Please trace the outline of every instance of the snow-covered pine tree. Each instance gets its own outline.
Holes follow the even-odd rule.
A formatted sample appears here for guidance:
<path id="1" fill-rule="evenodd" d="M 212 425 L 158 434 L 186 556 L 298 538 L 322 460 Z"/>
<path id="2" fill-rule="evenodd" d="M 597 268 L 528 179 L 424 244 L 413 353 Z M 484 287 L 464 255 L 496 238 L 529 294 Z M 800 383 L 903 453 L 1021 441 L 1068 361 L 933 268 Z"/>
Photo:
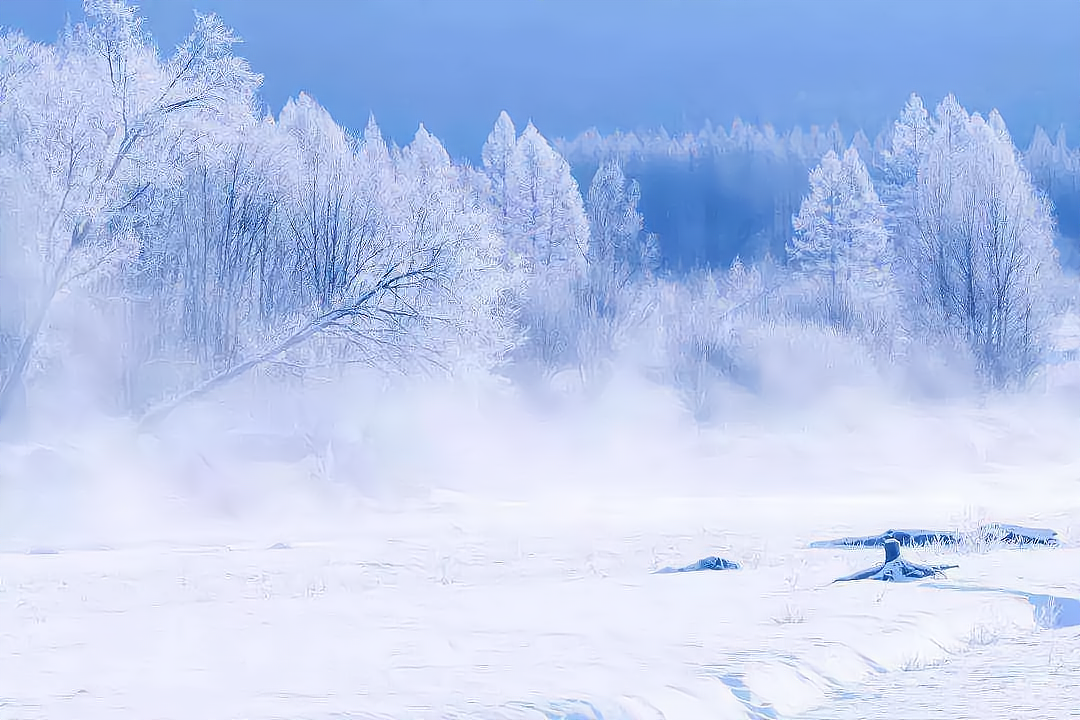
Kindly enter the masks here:
<path id="1" fill-rule="evenodd" d="M 854 148 L 848 148 L 842 158 L 830 150 L 810 174 L 810 190 L 793 221 L 794 234 L 788 246 L 789 259 L 796 272 L 813 283 L 819 292 L 818 301 L 825 304 L 825 315 L 833 324 L 848 325 L 859 315 L 884 312 L 893 295 L 891 282 L 889 236 L 884 224 L 885 210 L 874 189 L 865 166 Z"/>
<path id="2" fill-rule="evenodd" d="M 928 150 L 928 141 L 931 131 L 929 116 L 920 97 L 913 93 L 909 98 L 900 116 L 895 122 L 888 137 L 887 145 L 880 157 L 881 169 L 880 198 L 888 208 L 886 224 L 895 237 L 901 238 L 911 233 L 914 211 L 916 183 L 920 165 Z"/>
<path id="3" fill-rule="evenodd" d="M 1023 156 L 1023 160 L 1037 187 L 1046 194 L 1053 206 L 1058 223 L 1057 245 L 1061 256 L 1062 265 L 1074 269 L 1080 269 L 1080 151 L 1073 152 L 1067 145 L 1064 127 L 1059 128 L 1056 140 L 1052 141 L 1042 127 L 1037 127 L 1030 146 Z"/>
<path id="4" fill-rule="evenodd" d="M 604 162 L 593 176 L 585 201 L 591 236 L 588 253 L 590 283 L 608 294 L 614 293 L 635 281 L 649 276 L 656 270 L 657 252 L 655 237 L 644 233 L 644 220 L 637 208 L 640 197 L 640 189 L 637 181 L 627 179 L 618 161 L 612 158 Z"/>
<path id="5" fill-rule="evenodd" d="M 500 231 L 505 236 L 511 257 L 526 267 L 531 275 L 568 278 L 581 276 L 586 268 L 589 237 L 589 227 L 581 195 L 568 164 L 530 122 L 518 139 L 514 137 L 514 124 L 504 111 L 499 117 L 482 150 L 483 166 L 490 183 L 490 198 Z"/>
<path id="6" fill-rule="evenodd" d="M 586 275 L 572 283 L 572 302 L 561 311 L 566 315 L 562 330 L 569 351 L 584 376 L 601 366 L 617 348 L 627 328 L 637 321 L 642 291 L 652 277 L 659 260 L 655 236 L 644 232 L 644 221 L 637 209 L 640 191 L 636 182 L 626 178 L 616 157 L 609 157 L 594 174 L 585 201 L 591 235 L 587 254 L 588 266 Z"/>
<path id="7" fill-rule="evenodd" d="M 590 231 L 582 197 L 568 164 L 530 122 L 519 138 L 513 139 L 513 124 L 503 112 L 483 149 L 484 166 L 490 183 L 490 203 L 506 248 L 506 263 L 511 269 L 522 271 L 527 285 L 520 318 L 528 339 L 528 346 L 523 350 L 550 367 L 568 361 L 574 344 L 571 336 L 578 330 L 565 325 L 573 322 L 573 295 L 587 275 Z"/>
<path id="8" fill-rule="evenodd" d="M 1034 177 L 1043 179 L 1047 192 L 1052 192 L 1052 187 L 1057 179 L 1059 173 L 1062 168 L 1057 167 L 1055 147 L 1045 130 L 1041 126 L 1037 126 L 1034 132 L 1032 140 L 1024 156 L 1025 164 Z"/>
<path id="9" fill-rule="evenodd" d="M 569 278 L 581 276 L 585 269 L 588 249 L 589 227 L 581 195 L 568 164 L 530 122 L 516 143 L 507 171 L 506 182 L 506 213 L 508 217 L 508 240 L 512 250 L 525 258 L 536 274 L 551 278 Z"/>
<path id="10" fill-rule="evenodd" d="M 505 236 L 509 233 L 509 218 L 507 211 L 510 204 L 510 190 L 507 185 L 508 170 L 513 157 L 517 142 L 516 130 L 508 114 L 503 110 L 497 119 L 494 127 L 483 147 L 481 154 L 484 171 L 490 183 L 491 198 L 499 231 Z"/>
<path id="11" fill-rule="evenodd" d="M 885 224 L 890 236 L 892 251 L 892 271 L 898 288 L 911 288 L 916 282 L 920 260 L 916 240 L 919 235 L 917 219 L 919 169 L 928 154 L 931 131 L 930 118 L 922 100 L 917 94 L 911 93 L 900 115 L 886 135 L 883 149 L 877 159 L 880 180 L 878 184 L 879 196 L 886 209 Z M 901 305 L 922 300 L 902 291 L 897 297 Z M 907 306 L 904 315 L 909 316 L 918 312 L 918 308 Z"/>

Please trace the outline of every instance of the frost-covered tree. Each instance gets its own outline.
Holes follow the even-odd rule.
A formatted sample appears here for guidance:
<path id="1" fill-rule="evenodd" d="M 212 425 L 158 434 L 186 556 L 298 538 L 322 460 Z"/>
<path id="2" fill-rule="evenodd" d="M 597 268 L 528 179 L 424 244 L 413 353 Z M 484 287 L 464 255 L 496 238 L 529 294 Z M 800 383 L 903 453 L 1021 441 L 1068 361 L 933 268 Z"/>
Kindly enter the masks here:
<path id="1" fill-rule="evenodd" d="M 482 161 L 484 171 L 490 182 L 490 190 L 496 212 L 499 231 L 506 235 L 509 229 L 510 190 L 507 184 L 509 168 L 513 158 L 517 142 L 516 130 L 508 114 L 503 110 L 497 119 L 494 127 L 482 149 Z"/>
<path id="2" fill-rule="evenodd" d="M 890 227 L 900 228 L 904 219 L 897 215 L 902 211 L 910 212 L 914 201 L 914 190 L 921 162 L 929 150 L 928 144 L 931 131 L 930 118 L 921 98 L 912 93 L 898 119 L 894 122 L 879 160 L 881 167 L 881 197 L 890 204 Z"/>
<path id="3" fill-rule="evenodd" d="M 295 262 L 282 289 L 296 293 L 267 331 L 268 339 L 179 397 L 156 407 L 147 418 L 157 420 L 181 402 L 196 398 L 257 367 L 290 356 L 300 362 L 311 362 L 320 356 L 378 364 L 428 361 L 491 367 L 516 343 L 516 332 L 509 298 L 518 292 L 503 260 L 506 250 L 487 210 L 440 143 L 421 126 L 412 142 L 400 150 L 388 148 L 374 122 L 370 122 L 360 142 L 352 141 L 315 101 L 303 95 L 283 109 L 278 126 L 288 137 L 290 183 L 283 200 L 284 227 Z"/>
<path id="4" fill-rule="evenodd" d="M 396 295 L 405 309 L 418 309 L 416 324 L 425 345 L 444 357 L 450 354 L 457 363 L 468 363 L 487 368 L 500 361 L 519 339 L 514 319 L 524 280 L 506 264 L 506 245 L 481 197 L 476 194 L 465 169 L 453 164 L 442 144 L 421 125 L 412 142 L 403 148 L 397 162 L 397 176 L 405 181 L 393 204 L 398 226 L 406 232 L 395 244 L 407 255 L 435 251 L 440 273 L 435 280 L 410 296 Z"/>
<path id="5" fill-rule="evenodd" d="M 1064 128 L 1060 128 L 1054 142 L 1041 127 L 1037 127 L 1030 146 L 1024 155 L 1024 162 L 1038 188 L 1045 193 L 1053 206 L 1058 224 L 1058 236 L 1057 243 L 1063 264 L 1075 270 L 1080 268 L 1080 150 L 1071 150 L 1068 146 Z"/>
<path id="6" fill-rule="evenodd" d="M 913 92 L 900 115 L 893 125 L 878 160 L 880 173 L 879 196 L 887 208 L 886 225 L 892 240 L 894 251 L 893 271 L 901 287 L 910 287 L 918 271 L 918 255 L 913 251 L 912 240 L 918 236 L 917 221 L 918 187 L 920 167 L 928 153 L 931 131 L 930 118 L 921 98 Z"/>
<path id="7" fill-rule="evenodd" d="M 142 227 L 138 255 L 126 264 L 116 283 L 124 300 L 123 317 L 109 324 L 124 326 L 123 354 L 125 367 L 121 381 L 124 407 L 138 410 L 202 376 L 228 367 L 257 345 L 286 309 L 290 270 L 296 262 L 287 249 L 282 224 L 281 164 L 272 140 L 278 133 L 270 123 L 249 125 L 242 139 L 223 132 L 202 136 L 177 189 L 159 202 L 163 211 Z"/>
<path id="8" fill-rule="evenodd" d="M 47 47 L 5 42 L 5 52 L 16 55 L 3 61 L 4 85 L 0 108 L 5 176 L 18 178 L 17 186 L 8 185 L 17 211 L 23 208 L 34 216 L 20 228 L 17 242 L 27 249 L 26 268 L 38 277 L 41 289 L 21 328 L 18 350 L 0 379 L 0 418 L 23 381 L 49 313 L 57 299 L 74 286 L 101 280 L 138 252 L 141 218 L 157 209 L 150 204 L 163 196 L 157 190 L 176 185 L 191 142 L 205 124 L 249 113 L 260 78 L 230 52 L 237 38 L 214 16 L 197 16 L 195 30 L 168 60 L 160 60 L 134 9 L 117 0 L 87 0 L 84 7 L 89 20 L 66 31 L 56 46 Z"/>
<path id="9" fill-rule="evenodd" d="M 298 284 L 304 296 L 302 303 L 324 313 L 348 291 L 360 269 L 361 260 L 389 231 L 391 220 L 386 214 L 387 195 L 392 192 L 393 167 L 376 128 L 370 122 L 367 143 L 379 149 L 360 158 L 354 152 L 352 141 L 323 108 L 307 95 L 302 94 L 284 106 L 278 121 L 281 129 L 289 137 L 290 153 L 288 200 L 288 230 L 298 254 L 298 265 L 302 274 Z"/>
<path id="10" fill-rule="evenodd" d="M 613 294 L 633 283 L 650 277 L 656 268 L 658 257 L 655 237 L 644 232 L 644 220 L 638 209 L 640 188 L 637 182 L 626 178 L 617 160 L 610 159 L 602 164 L 592 179 L 585 201 L 590 230 L 590 241 L 587 255 L 590 283 L 607 294 Z"/>
<path id="11" fill-rule="evenodd" d="M 564 292 L 560 291 L 538 296 L 545 301 L 544 312 L 559 315 L 559 320 L 548 324 L 556 328 L 567 349 L 565 360 L 575 362 L 583 375 L 596 369 L 613 354 L 624 339 L 626 331 L 640 319 L 643 304 L 642 295 L 653 277 L 658 260 L 655 236 L 645 232 L 643 219 L 637 208 L 640 191 L 636 182 L 627 180 L 616 160 L 610 157 L 593 176 L 585 202 L 591 233 L 587 255 L 588 267 L 583 277 L 576 278 Z"/>
<path id="12" fill-rule="evenodd" d="M 514 126 L 508 115 L 503 111 L 482 150 L 483 165 L 490 184 L 491 201 L 500 230 L 506 239 L 511 256 L 526 266 L 531 274 L 566 278 L 582 274 L 586 265 L 589 229 L 581 195 L 568 164 L 530 122 L 517 139 Z"/>
<path id="13" fill-rule="evenodd" d="M 1059 163 L 1054 143 L 1046 132 L 1041 126 L 1037 126 L 1028 149 L 1024 155 L 1025 164 L 1033 174 L 1045 174 L 1052 183 L 1062 168 L 1056 167 Z"/>
<path id="14" fill-rule="evenodd" d="M 580 192 L 567 163 L 530 122 L 517 141 L 507 169 L 505 212 L 508 218 L 507 239 L 511 252 L 524 260 L 537 274 L 552 278 L 568 278 L 581 275 L 585 268 L 588 248 L 589 228 Z"/>
<path id="15" fill-rule="evenodd" d="M 99 364 L 111 374 L 101 391 L 133 411 L 152 405 L 149 420 L 256 368 L 283 360 L 296 369 L 312 362 L 432 362 L 492 366 L 517 342 L 514 301 L 522 293 L 476 172 L 453 164 L 440 143 L 422 128 L 405 149 L 387 147 L 373 120 L 360 138 L 351 137 L 306 95 L 289 103 L 276 120 L 256 115 L 258 76 L 230 52 L 236 37 L 213 16 L 198 16 L 194 32 L 170 59 L 161 59 L 132 7 L 116 0 L 87 0 L 88 21 L 69 29 L 54 46 L 36 45 L 10 32 L 0 37 L 0 367 L 0 417 L 22 389 L 36 357 L 59 354 L 52 345 L 90 334 L 80 328 L 90 320 L 101 336 L 79 369 Z"/>
<path id="16" fill-rule="evenodd" d="M 813 280 L 823 292 L 821 300 L 827 304 L 827 315 L 832 322 L 848 323 L 848 312 L 881 311 L 891 299 L 892 291 L 889 269 L 891 258 L 888 234 L 884 226 L 885 210 L 874 189 L 866 168 L 853 146 L 845 151 L 842 158 L 830 151 L 824 156 L 819 166 L 810 172 L 810 190 L 793 220 L 794 234 L 788 248 L 789 263 L 804 277 Z"/>
<path id="17" fill-rule="evenodd" d="M 549 366 L 565 361 L 572 344 L 573 329 L 567 326 L 572 293 L 588 273 L 589 225 L 582 197 L 568 164 L 530 122 L 519 138 L 513 138 L 514 128 L 508 116 L 502 113 L 482 152 L 490 189 L 489 201 L 500 232 L 506 243 L 506 265 L 521 272 L 527 283 L 520 319 L 528 339 L 525 351 Z"/>
<path id="18" fill-rule="evenodd" d="M 844 135 L 838 123 L 834 122 L 829 128 L 825 136 L 827 145 L 827 149 L 832 151 L 839 155 L 843 153 L 848 145 L 845 141 Z"/>
<path id="19" fill-rule="evenodd" d="M 1024 379 L 1039 363 L 1044 334 L 1058 288 L 1059 265 L 1053 244 L 1054 222 L 1046 200 L 1036 191 L 999 114 L 995 110 L 986 118 L 968 114 L 952 96 L 946 97 L 936 109 L 924 150 L 919 152 L 912 210 L 916 236 L 905 238 L 909 266 L 915 270 L 905 290 L 911 294 L 916 326 L 923 334 L 947 332 L 970 351 L 987 380 L 999 385 Z"/>
<path id="20" fill-rule="evenodd" d="M 871 159 L 875 157 L 873 145 L 865 133 L 860 129 L 854 134 L 851 145 L 857 150 L 861 159 L 866 163 L 870 163 Z M 872 169 L 868 166 L 868 170 Z"/>

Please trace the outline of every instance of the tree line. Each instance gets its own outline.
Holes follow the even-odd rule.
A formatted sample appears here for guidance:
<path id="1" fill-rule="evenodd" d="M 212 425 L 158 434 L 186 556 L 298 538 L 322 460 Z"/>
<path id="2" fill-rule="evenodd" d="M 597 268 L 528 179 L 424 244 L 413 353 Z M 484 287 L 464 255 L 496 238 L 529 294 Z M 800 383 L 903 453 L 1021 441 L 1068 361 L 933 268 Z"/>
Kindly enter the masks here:
<path id="1" fill-rule="evenodd" d="M 683 138 L 586 135 L 553 145 L 531 123 L 519 132 L 505 112 L 498 118 L 475 167 L 454 160 L 423 125 L 404 147 L 385 141 L 373 117 L 361 133 L 349 133 L 306 94 L 291 100 L 276 117 L 263 114 L 258 99 L 259 77 L 234 50 L 236 36 L 214 15 L 199 16 L 190 36 L 171 56 L 161 57 L 134 8 L 118 0 L 86 0 L 86 22 L 66 28 L 55 44 L 32 43 L 15 31 L 0 36 L 0 424 L 32 403 L 33 394 L 65 378 L 106 410 L 151 422 L 249 372 L 286 373 L 361 363 L 387 369 L 472 368 L 540 378 L 568 368 L 590 378 L 631 349 L 692 400 L 711 381 L 753 385 L 760 373 L 745 353 L 763 333 L 807 326 L 853 338 L 894 362 L 914 343 L 926 342 L 971 359 L 973 371 L 991 387 L 1023 383 L 1042 363 L 1049 324 L 1070 295 L 1061 274 L 1052 199 L 1061 212 L 1078 198 L 1080 154 L 1038 132 L 1026 156 L 1016 151 L 999 114 L 969 114 L 950 95 L 931 113 L 913 95 L 892 128 L 872 143 L 861 132 L 848 144 L 839 131 L 779 134 L 742 125 Z"/>

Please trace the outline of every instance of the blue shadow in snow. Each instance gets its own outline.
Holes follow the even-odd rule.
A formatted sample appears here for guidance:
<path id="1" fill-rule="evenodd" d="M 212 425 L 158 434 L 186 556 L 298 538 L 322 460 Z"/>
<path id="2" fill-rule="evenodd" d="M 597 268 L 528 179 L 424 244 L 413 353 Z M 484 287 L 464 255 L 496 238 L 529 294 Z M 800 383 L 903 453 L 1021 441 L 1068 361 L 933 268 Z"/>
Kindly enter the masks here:
<path id="1" fill-rule="evenodd" d="M 727 570 L 740 569 L 738 563 L 714 556 L 709 556 L 694 563 L 681 567 L 664 567 L 655 571 L 654 574 L 663 574 L 718 570 Z"/>
<path id="2" fill-rule="evenodd" d="M 1042 629 L 1058 629 L 1080 626 L 1080 599 L 1026 592 L 1011 589 L 931 583 L 927 583 L 926 587 L 967 592 L 989 592 L 1025 598 L 1033 609 L 1036 624 Z"/>
<path id="3" fill-rule="evenodd" d="M 764 705 L 760 705 L 755 702 L 751 691 L 740 677 L 732 674 L 726 674 L 718 678 L 730 689 L 732 693 L 746 708 L 752 720 L 779 720 L 780 717 L 774 709 Z"/>
<path id="4" fill-rule="evenodd" d="M 1028 594 L 1027 598 L 1035 612 L 1036 622 L 1042 627 L 1048 629 L 1056 629 L 1080 626 L 1080 600 L 1055 596 L 1038 594 Z"/>

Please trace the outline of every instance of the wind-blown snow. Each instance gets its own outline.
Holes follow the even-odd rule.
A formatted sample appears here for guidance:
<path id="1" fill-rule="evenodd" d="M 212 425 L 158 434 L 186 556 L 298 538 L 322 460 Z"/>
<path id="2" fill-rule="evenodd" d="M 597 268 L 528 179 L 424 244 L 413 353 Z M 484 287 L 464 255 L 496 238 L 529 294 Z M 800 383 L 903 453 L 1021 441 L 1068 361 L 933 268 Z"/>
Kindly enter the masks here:
<path id="1" fill-rule="evenodd" d="M 1074 417 L 1051 397 L 995 399 L 981 406 L 914 406 L 855 394 L 821 405 L 708 429 L 694 427 L 666 392 L 628 375 L 616 375 L 602 396 L 586 401 L 568 397 L 545 415 L 499 388 L 415 384 L 329 425 L 331 454 L 289 456 L 289 435 L 262 445 L 227 438 L 203 408 L 176 419 L 170 435 L 135 442 L 125 426 L 105 427 L 48 447 L 0 450 L 4 528 L 0 577 L 0 715 L 23 718 L 519 717 L 696 718 L 885 717 L 901 686 L 912 713 L 943 718 L 945 706 L 973 712 L 984 684 L 949 684 L 962 697 L 940 703 L 944 675 L 972 678 L 1015 659 L 1055 707 L 1079 707 L 1080 695 L 1065 671 L 1080 668 L 1078 628 L 1042 629 L 1024 596 L 872 582 L 829 584 L 835 578 L 880 561 L 880 549 L 810 549 L 811 540 L 902 526 L 968 528 L 991 520 L 1056 528 L 1064 540 L 1061 548 L 904 549 L 905 558 L 960 565 L 947 573 L 949 584 L 1080 599 L 1078 535 L 1080 464 Z M 649 574 L 714 554 L 739 562 L 742 569 L 719 573 Z M 1046 705 L 1019 699 L 1014 716 L 1038 718 Z M 392 493 L 367 482 L 414 479 L 404 492 Z M 345 453 L 347 434 L 359 436 L 365 464 Z M 870 697 L 874 713 L 848 696 Z M 198 462 L 214 480 L 199 481 Z"/>

